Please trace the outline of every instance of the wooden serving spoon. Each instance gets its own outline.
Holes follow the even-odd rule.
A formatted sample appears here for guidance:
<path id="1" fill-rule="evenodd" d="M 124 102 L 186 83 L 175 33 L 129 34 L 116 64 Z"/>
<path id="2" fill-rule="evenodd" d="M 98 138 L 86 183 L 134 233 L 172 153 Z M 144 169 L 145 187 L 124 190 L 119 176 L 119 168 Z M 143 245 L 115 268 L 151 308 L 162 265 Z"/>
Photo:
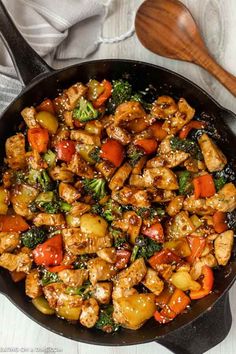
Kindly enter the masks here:
<path id="1" fill-rule="evenodd" d="M 221 67 L 212 57 L 209 53 L 201 36 L 198 28 L 189 10 L 178 0 L 146 0 L 140 7 L 136 15 L 135 24 L 136 32 L 139 39 L 144 46 L 151 51 L 162 56 L 192 62 L 204 68 L 213 75 L 236 97 L 236 78 Z"/>

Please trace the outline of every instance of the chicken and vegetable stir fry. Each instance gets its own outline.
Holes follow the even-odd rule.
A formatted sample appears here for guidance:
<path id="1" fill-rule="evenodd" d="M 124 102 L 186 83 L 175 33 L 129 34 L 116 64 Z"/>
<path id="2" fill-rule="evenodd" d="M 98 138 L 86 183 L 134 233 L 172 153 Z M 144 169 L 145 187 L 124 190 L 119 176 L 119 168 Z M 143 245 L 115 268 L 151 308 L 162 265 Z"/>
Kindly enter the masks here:
<path id="1" fill-rule="evenodd" d="M 151 100 L 146 91 L 135 93 L 128 81 L 120 80 L 111 82 L 91 80 L 86 84 L 78 83 L 70 87 L 53 100 L 47 99 L 35 107 L 26 107 L 21 113 L 24 121 L 16 134 L 8 138 L 5 145 L 6 153 L 0 189 L 0 266 L 9 271 L 14 282 L 25 281 L 25 292 L 37 309 L 46 315 L 54 315 L 89 328 L 95 327 L 107 332 L 115 331 L 121 326 L 135 331 L 153 316 L 159 324 L 167 323 L 183 312 L 190 309 L 191 301 L 206 297 L 214 288 L 214 267 L 227 265 L 230 259 L 234 240 L 234 232 L 231 214 L 236 207 L 235 175 L 228 160 L 208 132 L 208 123 L 198 118 L 193 107 L 183 98 L 176 100 L 168 96 L 159 96 Z"/>

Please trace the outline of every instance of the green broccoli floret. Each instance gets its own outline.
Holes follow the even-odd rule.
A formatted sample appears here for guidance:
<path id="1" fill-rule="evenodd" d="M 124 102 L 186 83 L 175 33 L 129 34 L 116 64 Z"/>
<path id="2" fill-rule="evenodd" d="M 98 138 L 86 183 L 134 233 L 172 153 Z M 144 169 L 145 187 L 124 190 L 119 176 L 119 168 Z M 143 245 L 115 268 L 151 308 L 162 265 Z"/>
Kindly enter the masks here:
<path id="1" fill-rule="evenodd" d="M 109 199 L 105 204 L 103 208 L 103 216 L 107 221 L 111 222 L 115 220 L 120 218 L 122 215 L 122 209 L 120 205 L 116 202 L 111 199 Z"/>
<path id="2" fill-rule="evenodd" d="M 161 250 L 162 249 L 162 245 L 161 244 L 156 242 L 150 238 L 149 237 L 145 237 L 140 235 L 140 236 L 137 237 L 135 241 L 135 245 L 132 252 L 131 257 L 131 262 L 134 262 L 135 259 L 142 257 L 146 259 L 150 258 L 154 253 Z"/>
<path id="3" fill-rule="evenodd" d="M 223 189 L 223 187 L 227 182 L 226 178 L 223 176 L 222 176 L 218 178 L 214 178 L 214 183 L 217 191 L 219 191 L 222 187 Z"/>
<path id="4" fill-rule="evenodd" d="M 137 215 L 141 217 L 143 219 L 148 219 L 152 220 L 156 217 L 160 217 L 160 218 L 165 216 L 165 210 L 160 207 L 149 207 L 151 208 L 141 207 L 143 208 L 138 208 L 136 211 Z"/>
<path id="5" fill-rule="evenodd" d="M 93 160 L 95 161 L 93 162 L 100 162 L 101 160 L 100 153 L 100 149 L 99 147 L 94 147 L 89 153 L 89 157 Z"/>
<path id="6" fill-rule="evenodd" d="M 22 170 L 17 170 L 19 171 L 14 171 L 13 177 L 12 180 L 13 184 L 21 184 L 27 182 L 27 172 L 26 172 Z"/>
<path id="7" fill-rule="evenodd" d="M 96 323 L 96 328 L 97 328 L 105 332 L 110 333 L 114 332 L 118 330 L 120 326 L 114 322 L 113 317 L 113 312 L 114 310 L 112 305 L 107 305 L 100 309 L 100 312 L 98 320 Z"/>
<path id="8" fill-rule="evenodd" d="M 93 215 L 94 214 L 102 216 L 103 212 L 102 206 L 100 204 L 96 203 L 95 205 L 94 203 L 91 207 L 90 211 Z"/>
<path id="9" fill-rule="evenodd" d="M 37 180 L 41 187 L 43 191 L 51 191 L 55 189 L 55 186 L 53 182 L 50 178 L 46 170 L 42 170 L 40 174 L 37 178 Z"/>
<path id="10" fill-rule="evenodd" d="M 81 97 L 79 102 L 79 106 L 74 109 L 73 112 L 73 118 L 78 120 L 83 123 L 84 122 L 86 122 L 97 119 L 99 115 L 99 112 L 93 107 L 92 103 L 87 100 L 83 97 Z"/>
<path id="11" fill-rule="evenodd" d="M 40 193 L 36 199 L 31 203 L 30 204 L 30 209 L 32 212 L 36 212 L 39 210 L 50 214 L 54 214 L 60 212 L 68 212 L 71 210 L 72 206 L 66 202 L 60 199 L 54 192 L 50 191 L 46 192 L 44 192 Z"/>
<path id="12" fill-rule="evenodd" d="M 85 191 L 90 194 L 96 199 L 99 200 L 103 198 L 106 194 L 105 186 L 106 182 L 103 178 L 96 178 L 92 179 L 84 179 L 83 182 Z"/>
<path id="13" fill-rule="evenodd" d="M 47 238 L 47 234 L 44 228 L 43 227 L 39 227 L 33 226 L 32 228 L 21 234 L 21 243 L 26 247 L 31 248 L 29 249 L 34 249 L 38 244 L 43 243 L 46 239 Z"/>
<path id="14" fill-rule="evenodd" d="M 140 102 L 140 103 L 146 111 L 150 111 L 152 107 L 152 104 L 145 101 L 144 96 L 141 92 L 136 92 L 138 93 L 133 94 L 130 99 L 131 101 L 135 101 Z"/>
<path id="15" fill-rule="evenodd" d="M 73 264 L 74 269 L 87 269 L 87 263 L 88 261 L 91 257 L 87 254 L 83 255 L 81 255 L 77 257 L 77 258 Z"/>
<path id="16" fill-rule="evenodd" d="M 60 278 L 59 278 L 57 273 L 51 272 L 46 269 L 45 268 L 42 272 L 42 276 L 41 281 L 42 286 L 45 286 L 51 283 L 61 282 Z"/>
<path id="17" fill-rule="evenodd" d="M 177 137 L 172 137 L 170 140 L 170 144 L 171 148 L 173 151 L 180 150 L 190 154 L 194 159 L 201 160 L 203 159 L 203 156 L 201 151 L 197 143 L 192 140 L 188 139 L 181 139 Z"/>
<path id="18" fill-rule="evenodd" d="M 72 295 L 78 295 L 82 297 L 84 301 L 85 300 L 89 298 L 90 296 L 91 298 L 92 293 L 90 289 L 91 284 L 90 281 L 86 281 L 82 286 L 76 287 L 67 287 L 65 291 L 67 294 Z"/>
<path id="19" fill-rule="evenodd" d="M 190 172 L 186 170 L 187 171 L 181 171 L 178 175 L 179 189 L 179 193 L 182 195 L 188 195 L 192 193 L 193 189 L 192 181 L 192 177 Z"/>
<path id="20" fill-rule="evenodd" d="M 130 100 L 132 92 L 132 88 L 131 84 L 127 81 L 121 79 L 119 80 L 114 80 L 112 83 L 113 86 L 112 95 L 108 102 L 107 108 L 109 113 L 114 113 L 115 109 L 122 103 Z"/>
<path id="21" fill-rule="evenodd" d="M 145 153 L 143 149 L 139 147 L 132 144 L 130 144 L 127 150 L 127 157 L 131 166 L 135 166 L 140 159 L 142 157 L 146 154 Z"/>
<path id="22" fill-rule="evenodd" d="M 45 160 L 49 167 L 53 167 L 51 166 L 55 165 L 56 159 L 56 155 L 52 150 L 48 150 L 43 156 L 44 161 Z"/>

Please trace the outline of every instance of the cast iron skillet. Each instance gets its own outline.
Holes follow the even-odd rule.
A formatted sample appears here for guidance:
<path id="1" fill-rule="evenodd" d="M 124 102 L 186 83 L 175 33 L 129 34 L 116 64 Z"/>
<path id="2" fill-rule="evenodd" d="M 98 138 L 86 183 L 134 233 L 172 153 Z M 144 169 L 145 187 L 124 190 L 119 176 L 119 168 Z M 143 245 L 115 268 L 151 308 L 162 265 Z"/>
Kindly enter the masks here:
<path id="1" fill-rule="evenodd" d="M 2 159 L 4 152 L 4 143 L 7 137 L 13 134 L 15 128 L 20 121 L 20 111 L 26 106 L 39 103 L 46 97 L 53 97 L 57 95 L 58 89 L 63 89 L 78 81 L 86 82 L 91 78 L 111 80 L 127 76 L 135 88 L 142 89 L 150 84 L 157 88 L 159 94 L 167 94 L 177 97 L 185 97 L 190 104 L 197 109 L 198 114 L 205 112 L 209 114 L 212 124 L 221 131 L 218 143 L 228 157 L 236 157 L 236 137 L 231 129 L 236 116 L 231 112 L 223 108 L 205 92 L 193 83 L 179 75 L 160 67 L 136 61 L 122 60 L 102 60 L 86 62 L 57 71 L 51 69 L 29 46 L 18 32 L 0 1 L 0 31 L 11 54 L 21 80 L 26 86 L 20 94 L 3 113 L 0 119 L 0 155 Z M 215 290 L 207 297 L 192 304 L 192 310 L 180 316 L 168 325 L 160 326 L 153 320 L 148 321 L 140 330 L 132 331 L 123 329 L 112 335 L 96 330 L 89 330 L 76 325 L 72 325 L 53 316 L 46 316 L 37 311 L 27 298 L 22 284 L 14 284 L 6 271 L 0 269 L 0 292 L 6 296 L 10 301 L 34 321 L 51 331 L 68 338 L 82 342 L 99 345 L 121 346 L 156 341 L 167 347 L 175 353 L 190 353 L 194 354 L 203 353 L 224 339 L 231 326 L 231 316 L 228 298 L 228 292 L 236 277 L 236 252 L 227 266 L 216 271 L 215 278 Z"/>

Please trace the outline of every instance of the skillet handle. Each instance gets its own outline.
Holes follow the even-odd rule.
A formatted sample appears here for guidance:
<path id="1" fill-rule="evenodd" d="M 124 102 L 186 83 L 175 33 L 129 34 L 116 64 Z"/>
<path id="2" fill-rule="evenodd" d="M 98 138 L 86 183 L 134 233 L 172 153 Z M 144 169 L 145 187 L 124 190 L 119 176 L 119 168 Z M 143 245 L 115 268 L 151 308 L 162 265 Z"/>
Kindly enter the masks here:
<path id="1" fill-rule="evenodd" d="M 161 344 L 176 354 L 202 354 L 209 350 L 221 342 L 228 334 L 230 330 L 232 322 L 232 318 L 229 300 L 229 293 L 227 292 L 212 308 L 187 326 L 175 331 L 173 334 L 168 334 L 164 337 L 159 339 L 157 343 Z"/>
<path id="2" fill-rule="evenodd" d="M 33 50 L 20 33 L 16 27 L 6 9 L 1 0 L 0 1 L 0 35 L 8 49 L 10 55 L 14 64 L 17 74 L 23 85 L 26 85 L 32 81 L 32 80 L 40 75 L 52 72 L 54 70 L 48 66 L 46 62 Z"/>

